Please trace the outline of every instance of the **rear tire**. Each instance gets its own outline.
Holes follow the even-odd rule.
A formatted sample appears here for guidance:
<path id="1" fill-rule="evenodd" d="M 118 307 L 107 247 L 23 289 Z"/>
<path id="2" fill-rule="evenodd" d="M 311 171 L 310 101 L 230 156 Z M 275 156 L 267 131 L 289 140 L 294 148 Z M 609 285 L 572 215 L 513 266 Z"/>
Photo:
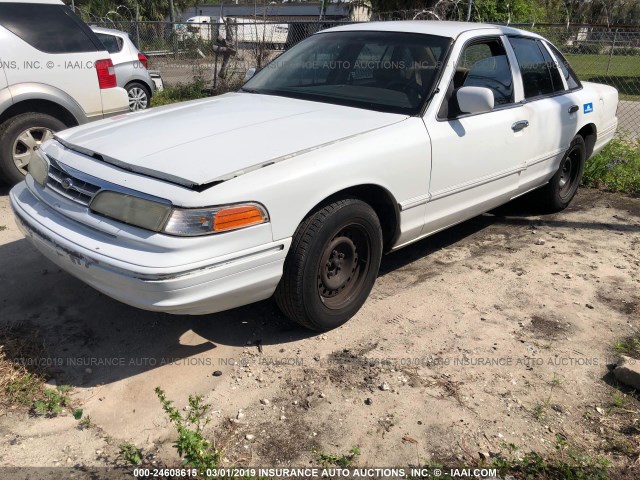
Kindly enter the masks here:
<path id="1" fill-rule="evenodd" d="M 129 111 L 138 111 L 147 109 L 150 105 L 151 101 L 151 93 L 149 87 L 139 82 L 131 82 L 125 86 L 127 91 L 129 103 Z"/>
<path id="2" fill-rule="evenodd" d="M 356 199 L 337 200 L 319 209 L 308 217 L 298 228 L 294 236 L 290 250 L 285 261 L 283 275 L 275 293 L 275 299 L 280 309 L 287 317 L 305 327 L 317 331 L 327 331 L 344 324 L 359 310 L 366 300 L 374 284 L 378 273 L 382 252 L 383 238 L 379 220 L 374 210 L 366 203 Z"/>
<path id="3" fill-rule="evenodd" d="M 12 118 L 0 125 L 0 177 L 11 186 L 23 180 L 27 172 L 27 166 L 35 147 L 52 137 L 53 133 L 68 128 L 63 122 L 49 115 L 41 113 L 23 113 Z"/>
<path id="4" fill-rule="evenodd" d="M 577 135 L 573 139 L 561 162 L 558 170 L 549 183 L 537 191 L 535 197 L 538 205 L 548 212 L 557 212 L 566 208 L 574 197 L 579 186 L 583 175 L 586 158 L 586 148 L 583 136 Z"/>

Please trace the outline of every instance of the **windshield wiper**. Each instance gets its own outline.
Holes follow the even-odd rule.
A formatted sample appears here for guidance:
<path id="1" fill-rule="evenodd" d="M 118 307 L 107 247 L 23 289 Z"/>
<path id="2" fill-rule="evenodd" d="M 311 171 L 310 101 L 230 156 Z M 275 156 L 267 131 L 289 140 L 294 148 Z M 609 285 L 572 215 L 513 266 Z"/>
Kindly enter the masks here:
<path id="1" fill-rule="evenodd" d="M 258 91 L 254 89 L 249 89 L 241 86 L 240 91 L 247 93 L 250 93 L 255 94 L 259 93 Z"/>

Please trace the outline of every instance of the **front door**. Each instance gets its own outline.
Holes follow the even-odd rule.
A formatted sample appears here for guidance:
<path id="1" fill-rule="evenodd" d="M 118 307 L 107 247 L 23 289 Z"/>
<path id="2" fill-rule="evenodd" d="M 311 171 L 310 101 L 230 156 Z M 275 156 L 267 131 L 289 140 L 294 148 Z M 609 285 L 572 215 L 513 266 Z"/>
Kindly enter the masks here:
<path id="1" fill-rule="evenodd" d="M 520 174 L 525 165 L 527 148 L 525 134 L 526 128 L 521 105 L 515 103 L 514 74 L 501 37 L 489 37 L 470 41 L 464 46 L 456 64 L 455 73 L 449 82 L 446 95 L 436 118 L 426 119 L 427 127 L 432 143 L 432 168 L 430 186 L 430 198 L 426 211 L 424 234 L 432 233 L 482 213 L 510 200 L 517 190 Z M 464 86 L 486 87 L 494 93 L 494 109 L 490 112 L 479 114 L 466 114 L 459 111 L 456 99 L 456 90 Z"/>

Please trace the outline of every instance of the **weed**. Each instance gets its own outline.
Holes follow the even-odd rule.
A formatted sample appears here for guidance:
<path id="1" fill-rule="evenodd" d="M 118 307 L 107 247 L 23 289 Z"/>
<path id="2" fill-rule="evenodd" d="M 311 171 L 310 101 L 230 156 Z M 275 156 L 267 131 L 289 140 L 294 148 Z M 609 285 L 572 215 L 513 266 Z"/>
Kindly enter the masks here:
<path id="1" fill-rule="evenodd" d="M 47 356 L 42 339 L 38 335 L 38 330 L 24 324 L 14 324 L 0 326 L 0 405 L 17 404 L 27 406 L 32 406 L 34 401 L 42 397 L 42 385 L 47 374 L 42 367 L 41 359 Z"/>
<path id="2" fill-rule="evenodd" d="M 628 337 L 622 340 L 616 341 L 614 344 L 614 349 L 617 353 L 628 356 L 633 358 L 640 359 L 640 335 L 636 335 Z"/>
<path id="3" fill-rule="evenodd" d="M 206 97 L 205 86 L 204 80 L 196 75 L 193 82 L 185 84 L 181 83 L 174 86 L 165 86 L 163 90 L 155 94 L 152 98 L 152 106 L 159 106 L 191 100 L 200 99 Z"/>
<path id="4" fill-rule="evenodd" d="M 560 386 L 562 382 L 559 376 L 555 372 L 552 378 L 549 382 L 550 387 L 550 391 L 548 396 L 544 402 L 538 404 L 534 407 L 533 414 L 534 418 L 538 420 L 543 420 L 546 416 L 546 412 L 550 405 L 553 391 L 556 387 Z"/>
<path id="5" fill-rule="evenodd" d="M 178 433 L 178 439 L 174 442 L 174 446 L 182 460 L 183 465 L 197 468 L 200 472 L 217 467 L 222 452 L 213 447 L 210 441 L 204 438 L 203 430 L 211 420 L 206 414 L 211 405 L 203 403 L 203 397 L 190 395 L 188 401 L 188 412 L 184 417 L 173 404 L 173 401 L 167 399 L 163 390 L 156 386 L 155 391 L 162 405 L 163 409 L 168 416 L 171 423 L 173 423 Z"/>
<path id="6" fill-rule="evenodd" d="M 34 401 L 33 406 L 33 412 L 38 415 L 44 415 L 50 417 L 55 416 L 62 412 L 63 408 L 69 406 L 70 400 L 67 393 L 70 391 L 71 387 L 67 386 L 59 386 L 55 389 L 46 388 L 43 392 L 43 398 Z"/>
<path id="7" fill-rule="evenodd" d="M 618 391 L 614 391 L 611 403 L 612 407 L 621 408 L 623 407 L 628 403 L 628 399 L 626 395 Z"/>
<path id="8" fill-rule="evenodd" d="M 607 470 L 610 464 L 606 459 L 599 457 L 593 457 L 572 447 L 561 435 L 556 436 L 555 453 L 546 458 L 533 451 L 525 453 L 520 452 L 514 444 L 507 446 L 507 456 L 500 455 L 489 464 L 497 469 L 500 476 L 514 475 L 518 478 L 527 479 L 572 480 L 605 480 L 609 478 Z"/>
<path id="9" fill-rule="evenodd" d="M 334 454 L 328 454 L 314 449 L 312 452 L 322 467 L 327 467 L 334 466 L 344 468 L 351 466 L 352 464 L 361 453 L 359 447 L 353 447 L 348 454 L 339 456 Z"/>
<path id="10" fill-rule="evenodd" d="M 29 373 L 25 373 L 13 380 L 9 381 L 6 387 L 6 391 L 10 402 L 15 402 L 24 405 L 29 405 L 33 404 L 35 398 L 40 395 L 42 388 L 42 378 L 36 375 Z"/>
<path id="11" fill-rule="evenodd" d="M 142 461 L 142 451 L 133 444 L 129 442 L 126 442 L 119 445 L 120 454 L 126 463 L 132 465 L 139 465 Z"/>
<path id="12" fill-rule="evenodd" d="M 602 188 L 606 190 L 634 194 L 640 194 L 640 138 L 631 140 L 623 136 L 612 140 L 600 153 L 587 161 L 585 167 L 583 177 L 583 185 L 591 187 Z"/>
<path id="13" fill-rule="evenodd" d="M 78 422 L 78 429 L 82 430 L 87 429 L 89 429 L 95 426 L 90 416 L 88 415 L 84 417 Z"/>

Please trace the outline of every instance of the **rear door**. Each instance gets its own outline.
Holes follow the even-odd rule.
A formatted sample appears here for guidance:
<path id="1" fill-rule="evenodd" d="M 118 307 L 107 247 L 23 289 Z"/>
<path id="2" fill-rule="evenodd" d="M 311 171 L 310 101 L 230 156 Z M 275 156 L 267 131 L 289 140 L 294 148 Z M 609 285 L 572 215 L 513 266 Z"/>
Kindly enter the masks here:
<path id="1" fill-rule="evenodd" d="M 567 81 L 549 51 L 541 40 L 529 37 L 509 37 L 509 42 L 512 47 L 519 68 L 524 92 L 523 111 L 529 124 L 525 133 L 529 141 L 530 149 L 526 161 L 526 169 L 522 175 L 518 189 L 520 194 L 544 184 L 557 171 L 560 162 L 578 128 L 578 109 L 583 107 L 578 102 L 576 93 L 568 89 Z"/>
<path id="2" fill-rule="evenodd" d="M 66 6 L 59 4 L 3 3 L 0 12 L 0 24 L 2 28 L 0 52 L 3 61 L 15 62 L 15 68 L 5 68 L 6 77 L 13 91 L 19 89 L 21 84 L 44 84 L 55 87 L 71 96 L 82 108 L 89 117 L 102 118 L 102 102 L 95 65 L 96 60 L 109 58 L 108 54 L 90 29 Z"/>

